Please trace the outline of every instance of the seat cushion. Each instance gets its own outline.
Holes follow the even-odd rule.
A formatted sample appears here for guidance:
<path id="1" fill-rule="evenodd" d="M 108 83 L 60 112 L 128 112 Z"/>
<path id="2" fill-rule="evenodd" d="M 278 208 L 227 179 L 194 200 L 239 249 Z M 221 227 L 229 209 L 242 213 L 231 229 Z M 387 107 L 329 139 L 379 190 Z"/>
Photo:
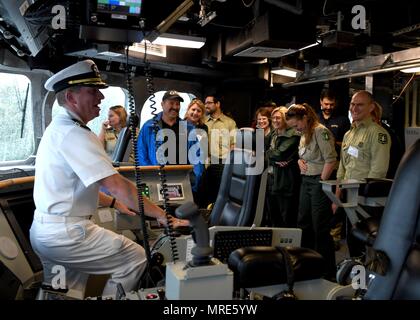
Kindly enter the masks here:
<path id="1" fill-rule="evenodd" d="M 286 283 L 287 277 L 284 259 L 282 254 L 277 247 L 246 247 L 235 250 L 229 257 L 228 263 L 229 267 L 234 273 L 235 288 L 248 288 Z M 325 263 L 323 257 L 315 251 L 310 249 L 298 247 L 285 247 L 289 254 L 294 273 L 294 281 L 299 281 L 319 278 L 325 273 Z"/>

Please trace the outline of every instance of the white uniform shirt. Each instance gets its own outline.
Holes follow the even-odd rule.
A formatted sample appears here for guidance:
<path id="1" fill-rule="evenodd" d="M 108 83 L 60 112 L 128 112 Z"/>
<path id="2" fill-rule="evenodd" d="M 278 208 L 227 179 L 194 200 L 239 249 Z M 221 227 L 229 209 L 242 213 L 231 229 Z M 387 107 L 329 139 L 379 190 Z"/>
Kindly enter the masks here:
<path id="1" fill-rule="evenodd" d="M 97 181 L 117 173 L 97 136 L 92 132 L 76 124 L 72 119 L 80 120 L 73 114 L 62 108 L 45 131 L 39 147 L 36 159 L 34 193 L 34 199 L 37 211 L 46 214 L 65 216 L 82 216 L 91 215 L 97 210 L 99 185 Z"/>

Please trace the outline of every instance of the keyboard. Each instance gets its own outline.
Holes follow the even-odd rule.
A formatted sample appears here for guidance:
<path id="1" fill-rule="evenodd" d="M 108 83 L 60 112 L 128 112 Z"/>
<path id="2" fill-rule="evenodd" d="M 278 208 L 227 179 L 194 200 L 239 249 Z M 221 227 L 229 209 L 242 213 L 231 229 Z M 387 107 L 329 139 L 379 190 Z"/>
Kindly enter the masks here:
<path id="1" fill-rule="evenodd" d="M 214 251 L 214 257 L 218 259 L 223 263 L 227 263 L 230 254 L 234 251 L 239 248 L 253 246 L 271 246 L 273 234 L 271 228 L 266 230 L 241 230 L 219 231 L 215 234 L 214 239 L 213 245 Z"/>

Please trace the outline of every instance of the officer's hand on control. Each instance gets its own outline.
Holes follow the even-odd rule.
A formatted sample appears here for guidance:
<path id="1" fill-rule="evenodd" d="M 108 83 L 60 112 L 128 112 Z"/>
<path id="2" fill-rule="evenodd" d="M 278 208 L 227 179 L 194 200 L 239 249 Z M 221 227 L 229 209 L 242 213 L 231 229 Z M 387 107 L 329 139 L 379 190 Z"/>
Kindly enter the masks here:
<path id="1" fill-rule="evenodd" d="M 136 214 L 136 212 L 131 209 L 125 205 L 125 204 L 120 201 L 116 200 L 114 206 L 115 209 L 120 213 L 128 215 L 135 216 Z"/>
<path id="2" fill-rule="evenodd" d="M 306 173 L 307 169 L 307 165 L 305 160 L 301 159 L 300 160 L 299 158 L 298 163 L 301 173 L 304 173 L 302 174 Z"/>
<path id="3" fill-rule="evenodd" d="M 175 230 L 178 227 L 184 227 L 189 226 L 189 220 L 181 219 L 177 218 L 172 216 L 171 218 L 172 226 Z M 159 218 L 157 220 L 159 224 L 163 226 L 167 226 L 167 222 L 166 215 L 165 217 Z"/>

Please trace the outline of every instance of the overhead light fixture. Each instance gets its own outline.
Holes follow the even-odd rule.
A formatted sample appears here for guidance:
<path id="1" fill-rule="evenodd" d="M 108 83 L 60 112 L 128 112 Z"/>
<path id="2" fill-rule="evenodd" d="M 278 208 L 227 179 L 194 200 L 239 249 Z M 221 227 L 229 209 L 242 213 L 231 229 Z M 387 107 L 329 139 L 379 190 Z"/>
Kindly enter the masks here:
<path id="1" fill-rule="evenodd" d="M 296 78 L 297 74 L 301 71 L 287 67 L 280 66 L 282 67 L 275 67 L 271 69 L 271 73 L 283 76 L 294 78 Z"/>
<path id="2" fill-rule="evenodd" d="M 298 51 L 303 51 L 313 47 L 317 46 L 321 44 L 321 41 L 319 40 L 315 41 L 317 42 L 308 45 L 297 50 Z"/>
<path id="3" fill-rule="evenodd" d="M 129 51 L 143 53 L 147 53 L 147 55 L 152 55 L 156 56 L 165 57 L 167 56 L 166 51 L 166 46 L 161 45 L 153 44 L 148 41 L 143 40 L 142 42 L 138 43 L 133 43 L 133 45 L 129 47 Z"/>
<path id="4" fill-rule="evenodd" d="M 401 69 L 401 72 L 406 73 L 416 73 L 420 72 L 420 66 L 418 67 L 414 67 L 405 69 Z"/>
<path id="5" fill-rule="evenodd" d="M 175 47 L 191 48 L 198 49 L 205 45 L 206 38 L 201 37 L 189 36 L 175 34 L 163 33 L 157 38 L 152 43 L 156 45 L 177 46 Z"/>

